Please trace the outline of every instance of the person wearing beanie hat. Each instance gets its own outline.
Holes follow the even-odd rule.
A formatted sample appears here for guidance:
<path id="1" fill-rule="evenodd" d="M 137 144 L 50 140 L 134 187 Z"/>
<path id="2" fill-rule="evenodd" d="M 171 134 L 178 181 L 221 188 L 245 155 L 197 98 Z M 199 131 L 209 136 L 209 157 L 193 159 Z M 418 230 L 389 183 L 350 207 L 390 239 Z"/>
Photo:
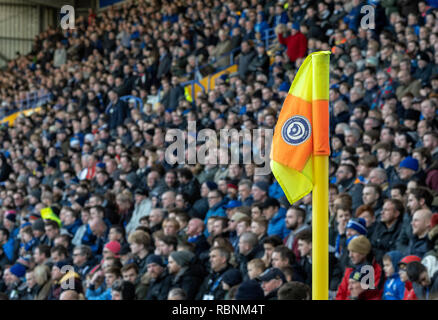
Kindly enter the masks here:
<path id="1" fill-rule="evenodd" d="M 10 300 L 20 300 L 26 293 L 26 283 L 21 280 L 25 275 L 26 271 L 26 267 L 19 263 L 16 263 L 9 268 L 5 270 L 3 278 L 4 278 L 4 283 L 6 286 L 6 292 L 5 292 L 8 296 Z"/>
<path id="2" fill-rule="evenodd" d="M 19 263 L 17 263 L 10 267 L 9 272 L 13 275 L 18 278 L 21 278 L 25 276 L 26 271 L 26 267 L 23 265 Z"/>
<path id="3" fill-rule="evenodd" d="M 365 219 L 361 218 L 353 218 L 348 221 L 348 222 L 346 226 L 346 235 L 348 239 L 354 235 L 362 235 L 366 236 L 367 234 L 366 222 Z"/>
<path id="4" fill-rule="evenodd" d="M 247 280 L 249 281 L 244 281 L 239 287 L 236 293 L 235 300 L 264 300 L 264 292 L 258 281 L 254 280 Z"/>
<path id="5" fill-rule="evenodd" d="M 146 295 L 144 300 L 165 300 L 170 289 L 170 283 L 171 277 L 167 271 L 165 263 L 163 257 L 155 254 L 150 254 L 147 258 L 146 262 L 147 268 L 147 272 L 150 278 L 149 286 L 148 286 Z"/>
<path id="6" fill-rule="evenodd" d="M 362 283 L 364 280 L 366 274 L 362 272 L 361 267 L 356 267 L 351 273 L 348 280 L 349 284 L 350 292 L 348 299 L 349 300 L 365 300 L 362 294 L 366 289 L 363 288 Z"/>
<path id="7" fill-rule="evenodd" d="M 242 282 L 242 278 L 241 273 L 239 270 L 235 269 L 229 269 L 223 274 L 222 279 L 222 283 L 221 281 L 222 288 L 226 293 L 224 299 L 225 300 L 231 300 L 230 297 L 230 289 L 238 285 Z"/>
<path id="8" fill-rule="evenodd" d="M 403 257 L 398 264 L 398 270 L 399 276 L 401 281 L 404 282 L 404 291 L 403 300 L 418 300 L 413 289 L 412 283 L 409 279 L 406 272 L 408 264 L 415 261 L 420 262 L 421 262 L 421 258 L 417 256 L 413 255 Z"/>
<path id="9" fill-rule="evenodd" d="M 361 293 L 361 299 L 368 300 L 380 300 L 382 295 L 382 291 L 380 283 L 382 281 L 382 268 L 372 256 L 371 251 L 372 247 L 370 242 L 363 234 L 358 236 L 355 236 L 349 241 L 348 246 L 350 261 L 350 266 L 346 267 L 341 283 L 339 284 L 336 296 L 336 300 L 348 300 L 351 295 L 349 283 L 350 275 L 357 268 L 368 277 L 374 276 L 374 283 L 372 279 L 368 279 L 368 284 L 373 283 L 374 286 Z"/>
<path id="10" fill-rule="evenodd" d="M 170 275 L 171 288 L 177 287 L 182 288 L 187 294 L 187 300 L 193 300 L 195 297 L 203 280 L 202 275 L 200 271 L 196 265 L 192 264 L 195 256 L 192 252 L 184 250 L 180 251 L 175 251 L 170 254 L 167 268 Z"/>
<path id="11" fill-rule="evenodd" d="M 223 274 L 222 279 L 222 285 L 224 290 L 228 290 L 232 287 L 241 283 L 242 281 L 242 276 L 239 270 L 235 269 L 229 269 Z"/>
<path id="12" fill-rule="evenodd" d="M 210 191 L 215 190 L 219 187 L 218 186 L 214 181 L 206 181 L 205 184 Z"/>
<path id="13" fill-rule="evenodd" d="M 147 265 L 151 264 L 155 264 L 162 267 L 165 267 L 166 265 L 162 256 L 154 254 L 152 254 L 147 257 L 146 262 Z"/>
<path id="14" fill-rule="evenodd" d="M 365 261 L 367 255 L 370 253 L 371 249 L 371 244 L 369 240 L 364 236 L 363 235 L 355 238 L 349 242 L 348 249 L 351 253 L 358 254 L 353 257 L 350 253 L 350 257 L 352 260 L 353 264 L 359 264 Z"/>
<path id="15" fill-rule="evenodd" d="M 103 252 L 103 256 L 104 258 L 111 257 L 118 257 L 121 247 L 120 243 L 117 241 L 109 241 L 104 247 Z"/>
<path id="16" fill-rule="evenodd" d="M 269 185 L 267 182 L 263 181 L 258 181 L 252 185 L 251 194 L 253 198 L 254 202 L 259 202 L 261 203 L 268 199 L 269 195 Z"/>
<path id="17" fill-rule="evenodd" d="M 408 156 L 400 162 L 399 169 L 399 176 L 402 181 L 406 181 L 406 182 L 418 171 L 419 167 L 419 165 L 418 160 L 410 156 Z"/>

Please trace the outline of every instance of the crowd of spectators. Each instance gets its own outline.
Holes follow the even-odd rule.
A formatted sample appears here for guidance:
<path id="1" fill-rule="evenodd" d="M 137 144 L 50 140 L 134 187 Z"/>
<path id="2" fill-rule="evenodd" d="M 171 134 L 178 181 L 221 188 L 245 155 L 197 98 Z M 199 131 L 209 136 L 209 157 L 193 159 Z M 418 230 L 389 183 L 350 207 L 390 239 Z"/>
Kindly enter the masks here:
<path id="1" fill-rule="evenodd" d="M 209 153 L 207 164 L 169 164 L 165 150 L 173 142 L 167 134 L 171 129 L 187 130 L 189 121 L 196 121 L 197 129 L 273 129 L 290 84 L 304 58 L 313 51 L 330 50 L 330 134 L 331 144 L 329 197 L 330 299 L 436 299 L 438 292 L 438 217 L 436 213 L 438 185 L 438 5 L 436 1 L 400 0 L 365 1 L 353 0 L 297 1 L 252 0 L 236 1 L 203 0 L 149 1 L 128 1 L 97 14 L 77 18 L 74 31 L 51 28 L 37 36 L 31 53 L 12 60 L 0 74 L 0 97 L 2 112 L 12 111 L 29 91 L 50 96 L 49 102 L 40 105 L 42 111 L 17 118 L 12 126 L 3 126 L 0 131 L 0 247 L 0 299 L 98 300 L 137 299 L 143 300 L 310 299 L 312 283 L 312 206 L 310 194 L 291 206 L 272 174 L 256 175 L 257 164 L 219 164 L 216 157 L 229 151 L 224 145 Z M 217 77 L 214 89 L 189 96 L 180 83 L 224 69 L 232 62 L 238 63 L 238 71 Z M 372 5 L 374 25 L 364 28 L 362 6 Z M 120 99 L 128 94 L 142 99 L 143 108 Z M 197 151 L 209 143 L 197 141 Z M 273 39 L 265 38 L 269 30 L 276 34 Z"/>

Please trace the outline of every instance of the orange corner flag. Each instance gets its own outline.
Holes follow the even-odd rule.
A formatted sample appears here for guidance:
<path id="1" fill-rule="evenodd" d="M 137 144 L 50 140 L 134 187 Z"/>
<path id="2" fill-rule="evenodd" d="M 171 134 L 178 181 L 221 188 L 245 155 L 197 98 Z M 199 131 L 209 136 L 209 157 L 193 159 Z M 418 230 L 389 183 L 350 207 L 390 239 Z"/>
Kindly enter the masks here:
<path id="1" fill-rule="evenodd" d="M 328 107 L 329 93 L 329 51 L 311 53 L 302 64 L 296 75 L 284 102 L 275 128 L 270 157 L 271 161 L 270 165 L 273 173 L 291 204 L 297 201 L 312 191 L 314 182 L 313 175 L 313 156 L 330 155 L 329 138 L 329 111 Z"/>

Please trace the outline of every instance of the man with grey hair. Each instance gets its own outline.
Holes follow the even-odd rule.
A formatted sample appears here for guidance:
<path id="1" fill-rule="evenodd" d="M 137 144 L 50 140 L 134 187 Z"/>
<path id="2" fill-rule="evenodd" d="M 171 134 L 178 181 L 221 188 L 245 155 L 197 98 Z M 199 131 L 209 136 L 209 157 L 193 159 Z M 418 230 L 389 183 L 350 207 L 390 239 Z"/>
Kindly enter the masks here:
<path id="1" fill-rule="evenodd" d="M 353 110 L 355 107 L 364 103 L 363 99 L 364 97 L 365 92 L 362 88 L 356 87 L 352 87 L 350 90 L 350 111 L 354 111 Z"/>
<path id="2" fill-rule="evenodd" d="M 357 143 L 360 141 L 361 135 L 360 131 L 356 128 L 350 128 L 344 130 L 345 145 L 352 147 L 356 147 Z"/>
<path id="3" fill-rule="evenodd" d="M 251 232 L 245 232 L 240 236 L 239 240 L 238 249 L 239 247 L 239 252 L 236 258 L 239 264 L 241 273 L 244 281 L 249 280 L 248 272 L 247 267 L 248 262 L 254 259 L 262 257 L 264 253 L 263 249 L 259 243 L 258 244 L 258 239 L 257 235 Z"/>
<path id="4" fill-rule="evenodd" d="M 151 234 L 156 231 L 157 231 L 161 229 L 161 225 L 164 219 L 165 214 L 165 210 L 161 208 L 155 208 L 151 210 L 149 217 L 149 227 L 151 231 Z"/>
<path id="5" fill-rule="evenodd" d="M 368 178 L 369 183 L 376 184 L 380 186 L 381 188 L 382 194 L 384 198 L 388 197 L 389 187 L 388 178 L 386 170 L 382 168 L 375 168 L 370 171 Z"/>
<path id="6" fill-rule="evenodd" d="M 187 298 L 186 292 L 181 288 L 174 288 L 170 290 L 168 294 L 167 300 L 186 300 Z"/>
<path id="7" fill-rule="evenodd" d="M 80 276 L 84 278 L 96 263 L 94 262 L 92 251 L 90 247 L 86 245 L 79 245 L 79 246 L 74 247 L 72 257 L 73 255 L 73 263 L 75 270 Z"/>
<path id="8" fill-rule="evenodd" d="M 253 199 L 251 193 L 252 186 L 252 182 L 248 179 L 244 179 L 239 182 L 238 187 L 238 200 L 240 200 L 241 201 L 243 206 L 251 206 L 254 200 Z"/>

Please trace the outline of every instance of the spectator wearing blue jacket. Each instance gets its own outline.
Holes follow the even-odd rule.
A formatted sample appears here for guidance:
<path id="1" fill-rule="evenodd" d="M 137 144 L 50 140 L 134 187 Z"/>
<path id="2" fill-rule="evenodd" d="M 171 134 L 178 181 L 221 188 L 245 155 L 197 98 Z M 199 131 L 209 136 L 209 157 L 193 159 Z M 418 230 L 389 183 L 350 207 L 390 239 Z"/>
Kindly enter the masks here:
<path id="1" fill-rule="evenodd" d="M 348 28 L 352 30 L 356 33 L 360 24 L 360 19 L 362 15 L 361 13 L 361 9 L 364 4 L 365 4 L 364 1 L 360 0 L 354 0 L 353 3 L 354 7 L 351 10 L 348 15 L 345 16 L 343 20 L 347 24 Z"/>
<path id="2" fill-rule="evenodd" d="M 272 26 L 274 29 L 277 25 L 282 24 L 287 24 L 289 21 L 289 19 L 286 11 L 283 10 L 283 6 L 281 4 L 277 4 L 275 8 L 275 15 L 273 19 L 273 26 Z"/>
<path id="3" fill-rule="evenodd" d="M 264 14 L 261 10 L 261 12 L 258 12 L 256 22 L 254 26 L 254 30 L 258 33 L 260 33 L 262 37 L 263 40 L 265 35 L 265 30 L 269 29 L 269 25 L 267 21 L 265 19 Z"/>
<path id="4" fill-rule="evenodd" d="M 398 271 L 398 265 L 400 261 L 403 257 L 402 253 L 398 251 L 390 251 L 384 255 L 383 260 L 383 268 L 385 273 L 386 279 L 384 286 L 384 292 L 383 290 L 382 300 L 403 300 L 405 288 L 404 282 L 401 281 Z"/>
<path id="5" fill-rule="evenodd" d="M 205 237 L 209 237 L 209 233 L 207 229 L 207 223 L 209 218 L 215 216 L 227 217 L 225 209 L 223 208 L 227 203 L 227 201 L 225 200 L 223 195 L 220 190 L 211 190 L 208 194 L 208 198 L 207 196 L 208 201 L 209 209 L 206 214 L 204 221 L 206 227 L 204 233 Z"/>
<path id="6" fill-rule="evenodd" d="M 111 288 L 115 281 L 121 279 L 121 273 L 119 268 L 115 267 L 109 267 L 104 273 L 105 281 L 99 288 L 95 289 L 95 282 L 98 277 L 102 275 L 103 271 L 98 271 L 95 273 L 90 281 L 90 284 L 87 286 L 86 295 L 85 295 L 88 300 L 112 300 Z"/>
<path id="7" fill-rule="evenodd" d="M 283 239 L 289 235 L 290 230 L 286 228 L 285 219 L 286 214 L 286 210 L 280 206 L 279 202 L 274 198 L 268 198 L 262 205 L 264 217 L 269 221 L 268 226 L 267 235 L 272 236 L 276 235 Z"/>

